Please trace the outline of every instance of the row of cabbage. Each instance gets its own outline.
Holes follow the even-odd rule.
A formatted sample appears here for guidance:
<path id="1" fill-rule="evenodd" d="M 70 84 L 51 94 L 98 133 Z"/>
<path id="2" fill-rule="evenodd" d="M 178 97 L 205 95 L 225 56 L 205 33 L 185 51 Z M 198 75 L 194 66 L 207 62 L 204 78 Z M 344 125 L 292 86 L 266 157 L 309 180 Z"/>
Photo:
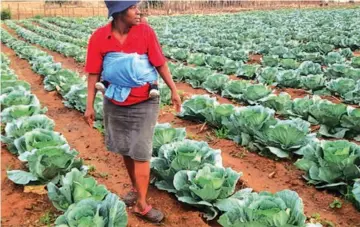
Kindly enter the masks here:
<path id="1" fill-rule="evenodd" d="M 249 188 L 240 190 L 234 194 L 236 184 L 241 175 L 230 168 L 223 168 L 220 150 L 211 149 L 207 143 L 185 139 L 185 128 L 176 129 L 167 124 L 160 124 L 155 127 L 154 146 L 154 156 L 151 162 L 152 171 L 156 177 L 152 180 L 159 189 L 175 193 L 179 200 L 202 209 L 209 219 L 213 219 L 219 212 L 223 212 L 218 221 L 223 226 L 232 226 L 254 224 L 260 224 L 268 226 L 274 226 L 290 224 L 294 226 L 304 226 L 306 218 L 303 212 L 303 204 L 296 192 L 286 190 L 273 194 L 266 192 L 255 193 Z M 123 226 L 124 223 L 119 224 L 119 220 L 125 221 L 124 217 L 116 216 L 116 212 L 124 211 L 123 203 L 117 209 L 113 206 L 119 206 L 119 202 L 106 194 L 107 192 L 103 185 L 98 185 L 93 178 L 85 177 L 83 173 L 74 169 L 61 178 L 59 186 L 52 182 L 48 183 L 49 197 L 56 208 L 67 212 L 56 220 L 56 224 L 66 224 L 70 226 L 77 226 L 81 223 L 89 226 L 96 223 L 98 216 L 103 217 L 108 214 L 110 218 L 101 220 L 99 226 Z M 12 48 L 22 42 L 11 39 L 6 32 L 2 31 L 2 41 Z M 267 204 L 272 201 L 272 205 L 264 209 L 269 211 L 276 210 L 269 215 L 262 214 L 264 210 L 259 204 Z M 34 51 L 27 59 L 32 64 L 38 56 Z M 23 57 L 22 49 L 26 48 L 24 43 L 20 49 L 13 49 Z M 82 196 L 91 197 L 91 199 L 80 200 Z M 29 157 L 28 155 L 20 154 L 21 159 Z M 52 140 L 43 141 L 39 139 L 38 144 L 51 141 Z M 82 219 L 85 215 L 89 215 L 86 220 Z M 49 159 L 55 160 L 54 156 Z M 34 49 L 36 47 L 26 46 Z M 46 75 L 44 83 L 48 77 Z"/>
<path id="2" fill-rule="evenodd" d="M 253 105 L 261 105 L 275 110 L 277 114 L 287 118 L 299 117 L 309 122 L 314 125 L 322 125 L 318 133 L 323 136 L 337 138 L 353 138 L 360 141 L 360 109 L 351 107 L 341 103 L 337 104 L 323 99 L 317 96 L 291 99 L 290 95 L 284 92 L 277 95 L 273 93 L 271 88 L 262 84 L 253 84 L 246 80 L 232 80 L 226 75 L 213 73 L 210 69 L 202 67 L 192 67 L 176 64 L 169 63 L 169 67 L 175 81 L 185 81 L 190 84 L 195 88 L 203 88 L 212 93 L 218 93 L 227 98 Z"/>
<path id="3" fill-rule="evenodd" d="M 30 92 L 30 85 L 24 81 L 20 81 L 14 73 L 9 67 L 9 60 L 2 52 L 1 57 L 1 86 L 2 88 L 0 97 L 1 109 L 1 124 L 5 126 L 4 131 L 4 135 L 1 135 L 1 141 L 6 144 L 9 151 L 20 159 L 27 167 L 29 171 L 19 170 L 11 170 L 7 171 L 7 175 L 10 180 L 17 184 L 25 185 L 30 184 L 47 184 L 48 195 L 49 199 L 56 208 L 64 213 L 56 219 L 55 226 L 66 226 L 73 227 L 77 226 L 124 227 L 127 225 L 127 214 L 125 208 L 125 204 L 114 194 L 108 191 L 104 185 L 98 184 L 94 178 L 86 175 L 86 166 L 83 166 L 83 161 L 78 157 L 78 153 L 75 149 L 71 149 L 64 136 L 54 130 L 55 123 L 45 115 L 46 108 L 42 108 L 38 99 L 35 95 Z"/>
<path id="4" fill-rule="evenodd" d="M 26 40 L 32 43 L 37 44 L 50 50 L 58 52 L 68 57 L 73 57 L 76 61 L 80 62 L 84 62 L 85 61 L 86 53 L 86 49 L 73 44 L 56 40 L 44 37 L 28 30 L 18 25 L 13 21 L 8 20 L 4 22 L 8 27 L 16 31 L 16 33 Z"/>
<path id="5" fill-rule="evenodd" d="M 289 54 L 300 52 L 326 54 L 335 48 L 344 48 L 348 47 L 354 50 L 360 47 L 359 33 L 360 25 L 359 21 L 360 15 L 359 11 L 355 9 L 337 9 L 335 10 L 318 10 L 262 11 L 234 14 L 212 15 L 189 15 L 165 17 L 149 17 L 150 22 L 157 32 L 163 44 L 174 46 L 181 48 L 189 48 L 191 51 L 217 55 L 231 55 L 232 52 L 237 51 L 254 54 L 273 55 L 272 48 L 289 48 Z M 239 55 L 234 54 L 234 61 Z"/>
<path id="6" fill-rule="evenodd" d="M 345 195 L 348 195 L 349 190 L 353 192 L 351 200 L 358 204 L 359 202 L 359 185 L 358 180 L 360 177 L 360 146 L 347 140 L 327 141 L 320 141 L 313 136 L 310 132 L 310 124 L 298 118 L 290 120 L 284 120 L 276 119 L 273 110 L 262 106 L 239 107 L 235 107 L 231 104 L 219 104 L 215 98 L 211 98 L 207 95 L 196 95 L 184 102 L 182 107 L 182 111 L 178 116 L 183 118 L 207 123 L 212 126 L 221 130 L 230 139 L 241 145 L 246 146 L 249 150 L 256 151 L 263 155 L 281 158 L 303 156 L 294 164 L 299 168 L 307 172 L 305 177 L 311 185 L 313 184 L 320 188 L 326 188 L 338 190 Z M 314 112 L 318 111 L 321 112 L 317 106 L 322 106 L 327 105 L 326 101 L 319 101 L 313 100 L 316 104 L 309 109 Z"/>
<path id="7" fill-rule="evenodd" d="M 347 65 L 336 64 L 328 68 L 326 73 L 322 74 L 321 66 L 317 63 L 306 61 L 301 64 L 292 59 L 283 59 L 281 60 L 277 57 L 264 57 L 263 63 L 266 67 L 260 69 L 260 65 L 239 64 L 231 60 L 226 60 L 221 56 L 206 56 L 203 54 L 192 54 L 187 58 L 188 64 L 194 64 L 198 66 L 204 66 L 208 64 L 218 69 L 224 66 L 225 74 L 230 74 L 235 73 L 240 77 L 247 79 L 256 79 L 263 83 L 274 85 L 281 87 L 299 87 L 304 88 L 319 94 L 331 94 L 339 95 L 343 98 L 345 102 L 352 103 L 360 103 L 360 70 L 352 67 L 360 67 L 359 58 L 353 58 L 351 64 L 353 66 Z M 224 76 L 210 77 L 211 70 L 199 69 L 194 71 L 200 73 L 189 79 L 193 87 L 197 87 L 207 79 L 206 86 L 215 86 L 215 89 L 219 87 L 222 82 L 226 80 Z M 333 52 L 329 53 L 329 58 L 328 63 L 335 63 L 331 59 L 338 57 L 345 61 L 345 57 L 339 57 L 343 55 L 351 58 L 352 54 L 351 49 L 345 49 L 339 52 Z M 182 55 L 188 56 L 180 49 L 175 50 L 172 49 L 170 51 L 175 51 L 175 58 L 179 60 L 185 60 L 176 56 Z M 33 30 L 37 30 L 35 25 L 28 22 L 24 22 L 25 26 Z M 165 55 L 167 53 L 166 48 L 164 48 Z M 326 78 L 331 78 L 327 83 Z M 170 57 L 174 57 L 174 55 L 167 55 Z M 237 93 L 242 93 L 240 89 Z M 213 61 L 210 59 L 219 59 Z M 337 55 L 332 57 L 332 54 Z M 293 70 L 297 68 L 298 66 L 298 70 Z"/>
<path id="8" fill-rule="evenodd" d="M 74 38 L 65 34 L 63 34 L 56 30 L 52 30 L 44 28 L 40 26 L 38 26 L 32 23 L 31 20 L 20 20 L 19 22 L 26 28 L 36 33 L 48 38 L 64 42 L 71 43 L 80 47 L 86 48 L 87 46 L 87 41 L 86 36 L 80 39 L 81 38 Z"/>
<path id="9" fill-rule="evenodd" d="M 320 98 L 310 99 L 308 97 L 297 99 L 292 102 L 289 95 L 285 93 L 278 95 L 270 95 L 272 89 L 260 84 L 251 84 L 245 81 L 228 81 L 228 76 L 216 74 L 212 75 L 210 69 L 201 67 L 195 68 L 182 66 L 178 67 L 171 66 L 173 75 L 176 80 L 186 79 L 193 87 L 197 87 L 201 86 L 211 92 L 221 92 L 223 96 L 248 102 L 252 104 L 259 104 L 275 109 L 280 114 L 284 116 L 297 116 L 316 124 L 321 124 L 320 134 L 325 136 L 338 138 L 349 137 L 353 137 L 357 138 L 359 134 L 358 128 L 359 124 L 358 120 L 359 110 L 348 107 L 342 104 L 334 104 L 327 101 L 322 101 L 318 112 L 309 114 L 310 109 L 314 110 L 314 100 L 320 101 Z M 167 91 L 165 100 L 168 103 L 170 99 L 169 93 Z M 308 66 L 306 71 L 310 71 L 315 67 Z"/>
<path id="10" fill-rule="evenodd" d="M 292 59 L 280 59 L 276 56 L 264 56 L 262 59 L 263 68 L 260 64 L 245 64 L 227 59 L 223 56 L 218 56 L 206 55 L 201 53 L 189 54 L 182 49 L 163 47 L 165 56 L 177 60 L 185 61 L 189 64 L 198 67 L 207 67 L 225 74 L 234 74 L 238 77 L 248 80 L 255 80 L 258 82 L 282 88 L 301 88 L 307 90 L 312 93 L 322 95 L 333 95 L 340 96 L 344 102 L 354 104 L 360 105 L 360 57 L 352 57 L 350 61 L 345 62 L 345 57 L 341 57 L 342 52 L 333 52 L 329 53 L 329 58 L 338 57 L 343 60 L 330 65 L 324 71 L 319 63 L 308 61 L 300 63 Z"/>
<path id="11" fill-rule="evenodd" d="M 224 54 L 220 52 L 221 48 L 216 52 L 201 52 L 190 53 L 188 47 L 185 45 L 178 48 L 172 48 L 168 46 L 163 46 L 164 53 L 167 57 L 199 66 L 206 66 L 225 74 L 235 74 L 240 77 L 247 79 L 255 79 L 259 82 L 280 87 L 302 88 L 319 95 L 336 95 L 341 97 L 345 102 L 353 104 L 360 104 L 360 57 L 354 57 L 351 48 L 344 48 L 334 52 L 335 45 L 314 43 L 313 41 L 306 42 L 303 49 L 291 49 L 290 47 L 276 46 L 271 48 L 269 53 L 262 58 L 262 65 L 252 64 L 244 64 L 248 59 L 248 52 L 244 51 L 237 51 L 232 47 L 228 47 L 232 51 L 230 55 Z M 66 21 L 73 21 L 72 26 L 76 26 L 77 22 L 67 18 Z M 322 69 L 321 64 L 326 65 L 327 69 Z M 100 19 L 100 24 L 106 22 Z M 62 22 L 65 18 L 58 18 Z M 184 41 L 183 36 L 179 42 Z M 316 54 L 316 50 L 322 51 Z M 227 47 L 221 47 L 225 50 Z M 291 54 L 290 51 L 296 51 Z M 239 57 L 230 57 L 234 55 Z M 95 20 L 92 18 L 87 20 Z"/>

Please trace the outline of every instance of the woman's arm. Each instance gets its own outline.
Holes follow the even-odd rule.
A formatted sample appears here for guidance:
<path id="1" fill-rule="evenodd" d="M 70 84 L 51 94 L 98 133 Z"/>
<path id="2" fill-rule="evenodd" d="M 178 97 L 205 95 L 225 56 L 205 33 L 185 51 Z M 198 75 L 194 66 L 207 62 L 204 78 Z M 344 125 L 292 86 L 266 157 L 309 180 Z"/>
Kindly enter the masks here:
<path id="1" fill-rule="evenodd" d="M 172 94 L 172 103 L 174 107 L 177 112 L 180 112 L 181 106 L 181 100 L 177 92 L 176 86 L 172 78 L 170 71 L 166 62 L 162 65 L 157 67 L 156 68 L 158 72 L 164 81 L 170 89 Z"/>
<path id="2" fill-rule="evenodd" d="M 87 122 L 90 126 L 92 126 L 95 119 L 94 102 L 96 94 L 96 90 L 95 85 L 99 80 L 100 78 L 100 74 L 89 74 L 87 80 L 88 78 L 88 82 L 87 91 L 88 89 L 87 104 L 85 114 L 85 118 Z"/>
<path id="3" fill-rule="evenodd" d="M 167 63 L 166 63 L 162 65 L 157 67 L 156 68 L 158 72 L 164 81 L 170 89 L 171 91 L 175 91 L 176 93 L 176 86 L 173 80 L 169 69 Z"/>

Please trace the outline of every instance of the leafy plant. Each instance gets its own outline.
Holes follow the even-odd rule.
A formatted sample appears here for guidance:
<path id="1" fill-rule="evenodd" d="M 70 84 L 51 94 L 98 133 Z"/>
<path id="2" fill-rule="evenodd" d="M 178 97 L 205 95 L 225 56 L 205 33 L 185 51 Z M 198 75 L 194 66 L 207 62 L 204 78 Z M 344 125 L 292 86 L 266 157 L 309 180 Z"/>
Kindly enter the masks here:
<path id="1" fill-rule="evenodd" d="M 160 149 L 157 157 L 152 158 L 151 163 L 151 168 L 156 177 L 155 185 L 158 189 L 167 191 L 175 193 L 176 191 L 172 183 L 174 178 L 175 174 L 181 170 L 197 170 L 203 167 L 206 163 L 218 166 L 222 166 L 222 161 L 221 157 L 220 150 L 215 150 L 210 148 L 206 142 L 202 142 L 190 140 L 184 140 L 163 145 Z"/>
<path id="2" fill-rule="evenodd" d="M 344 140 L 338 140 L 336 141 L 324 141 L 311 143 L 303 147 L 300 151 L 304 158 L 299 159 L 295 164 L 298 168 L 306 172 L 305 178 L 310 184 L 314 184 L 318 188 L 328 188 L 338 190 L 345 194 L 347 185 L 350 185 L 352 180 L 360 177 L 360 170 L 359 166 L 360 154 L 360 147 L 354 143 Z"/>
<path id="3" fill-rule="evenodd" d="M 295 191 L 285 190 L 273 194 L 268 192 L 262 192 L 258 193 L 254 192 L 249 188 L 240 190 L 227 199 L 221 200 L 214 205 L 221 211 L 226 212 L 222 215 L 221 215 L 218 222 L 224 227 L 243 226 L 267 226 L 271 227 L 288 226 L 304 226 L 305 224 L 306 217 L 304 213 L 303 203 L 301 199 Z"/>
<path id="4" fill-rule="evenodd" d="M 47 184 L 48 194 L 49 199 L 52 203 L 58 210 L 65 211 L 73 204 L 81 201 L 88 198 L 91 198 L 97 201 L 102 201 L 108 193 L 109 193 L 104 185 L 99 185 L 93 177 L 85 177 L 86 173 L 74 168 L 64 176 L 62 176 L 59 185 L 55 184 L 51 182 Z"/>
<path id="5" fill-rule="evenodd" d="M 340 200 L 336 199 L 333 199 L 335 200 L 331 203 L 329 205 L 330 208 L 334 209 L 337 208 L 335 209 L 340 209 L 342 206 L 342 202 Z"/>
<path id="6" fill-rule="evenodd" d="M 185 139 L 186 137 L 186 132 L 185 128 L 173 128 L 169 123 L 166 123 L 162 124 L 157 124 L 155 127 L 153 139 L 153 156 L 157 156 L 157 153 L 161 146 L 165 144 L 171 143 L 177 141 L 181 141 Z"/>
<path id="7" fill-rule="evenodd" d="M 27 161 L 30 173 L 22 170 L 15 170 L 7 171 L 7 175 L 10 180 L 17 184 L 26 185 L 30 183 L 40 182 L 45 183 L 51 182 L 56 183 L 59 181 L 61 175 L 68 172 L 73 168 L 81 168 L 82 164 L 82 160 L 76 157 L 78 154 L 78 152 L 69 148 L 69 145 L 66 144 L 61 146 L 47 147 L 33 150 L 29 152 L 25 152 L 22 159 Z"/>
<path id="8" fill-rule="evenodd" d="M 212 74 L 207 77 L 205 81 L 202 85 L 202 87 L 206 89 L 208 92 L 213 93 L 218 93 L 222 91 L 226 83 L 229 79 L 227 75 L 219 74 Z"/>
<path id="9" fill-rule="evenodd" d="M 222 199 L 225 199 L 234 193 L 236 184 L 242 173 L 238 173 L 229 168 L 218 167 L 210 165 L 203 165 L 205 166 L 196 171 L 190 170 L 181 170 L 175 174 L 173 183 L 176 190 L 176 195 L 179 201 L 198 207 L 204 208 L 207 219 L 210 220 L 216 218 L 217 212 L 213 206 L 213 203 Z"/>
<path id="10" fill-rule="evenodd" d="M 36 128 L 31 131 L 27 132 L 22 136 L 14 140 L 14 145 L 16 149 L 17 154 L 21 155 L 34 149 L 39 149 L 47 147 L 58 146 L 59 146 L 63 145 L 67 143 L 66 139 L 59 133 L 54 131 L 40 128 Z"/>
<path id="11" fill-rule="evenodd" d="M 251 79 L 254 78 L 257 74 L 260 67 L 260 65 L 250 64 L 244 64 L 240 66 L 237 71 L 236 74 L 238 77 L 243 77 L 247 79 Z"/>
<path id="12" fill-rule="evenodd" d="M 128 219 L 126 211 L 126 207 L 124 203 L 118 198 L 118 196 L 110 192 L 103 201 L 97 201 L 92 198 L 84 199 L 77 203 L 70 205 L 66 212 L 62 215 L 57 218 L 54 225 L 61 226 L 67 226 L 71 227 L 80 226 L 92 226 L 103 227 L 116 226 L 123 227 L 127 226 Z"/>

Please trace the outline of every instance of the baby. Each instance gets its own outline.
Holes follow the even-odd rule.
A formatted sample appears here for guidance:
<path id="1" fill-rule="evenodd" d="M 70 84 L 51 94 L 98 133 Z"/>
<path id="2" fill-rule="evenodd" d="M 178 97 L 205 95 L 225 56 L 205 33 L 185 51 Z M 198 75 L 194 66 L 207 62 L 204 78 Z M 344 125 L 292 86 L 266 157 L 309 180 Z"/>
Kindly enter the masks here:
<path id="1" fill-rule="evenodd" d="M 158 87 L 157 81 L 152 81 L 154 82 L 150 83 L 149 96 L 150 97 L 152 98 L 157 97 L 160 95 Z M 95 84 L 96 89 L 100 91 L 104 94 L 106 89 L 109 85 L 110 84 L 106 81 L 100 81 Z M 147 18 L 145 16 L 141 15 L 140 22 L 143 23 L 147 23 Z"/>

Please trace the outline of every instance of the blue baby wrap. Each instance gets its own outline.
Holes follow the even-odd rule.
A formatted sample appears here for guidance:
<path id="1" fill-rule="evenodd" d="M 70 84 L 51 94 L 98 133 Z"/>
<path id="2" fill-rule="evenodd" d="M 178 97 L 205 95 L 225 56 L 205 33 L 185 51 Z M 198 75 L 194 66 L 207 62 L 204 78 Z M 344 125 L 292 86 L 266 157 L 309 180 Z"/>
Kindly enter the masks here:
<path id="1" fill-rule="evenodd" d="M 135 87 L 139 87 L 144 85 L 149 82 L 157 81 L 158 75 L 156 70 L 149 61 L 147 54 L 141 55 L 134 53 L 129 54 L 118 52 L 110 52 L 104 56 L 103 64 L 102 79 L 110 83 L 109 87 L 105 90 L 105 95 L 107 98 L 115 100 L 119 102 L 124 102 L 130 94 L 131 88 Z"/>

